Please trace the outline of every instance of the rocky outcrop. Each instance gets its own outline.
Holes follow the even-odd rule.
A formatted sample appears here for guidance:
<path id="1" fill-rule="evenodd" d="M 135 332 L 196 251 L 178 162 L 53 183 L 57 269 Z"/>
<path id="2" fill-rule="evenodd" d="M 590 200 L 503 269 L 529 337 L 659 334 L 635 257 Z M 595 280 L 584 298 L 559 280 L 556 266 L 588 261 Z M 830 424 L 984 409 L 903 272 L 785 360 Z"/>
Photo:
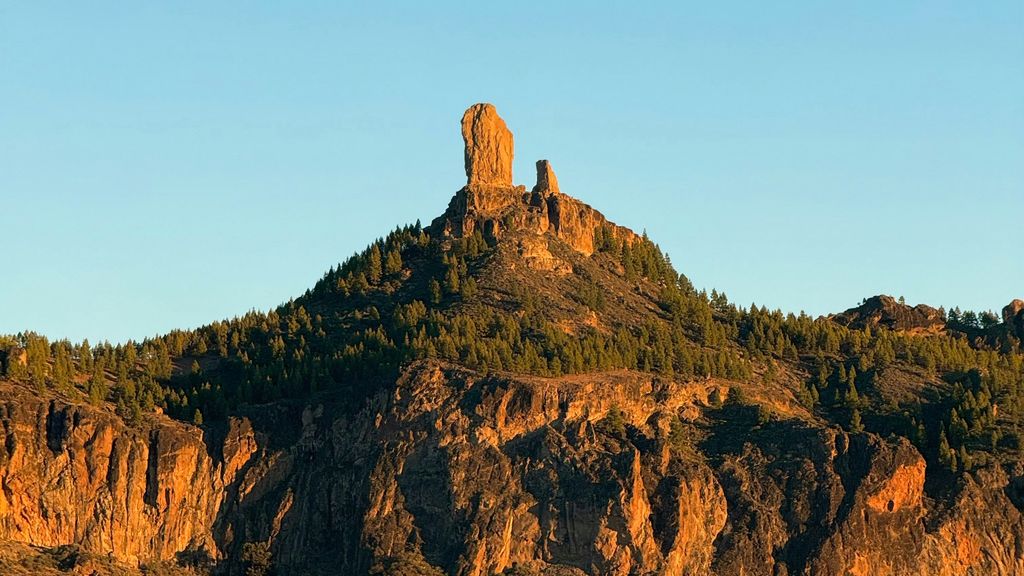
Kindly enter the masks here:
<path id="1" fill-rule="evenodd" d="M 1015 299 L 1002 309 L 1002 318 L 1005 323 L 1012 323 L 1024 310 L 1024 300 L 1019 299 Z"/>
<path id="2" fill-rule="evenodd" d="M 537 180 L 536 184 L 532 190 L 532 193 L 544 197 L 560 194 L 558 182 L 551 164 L 548 160 L 539 160 L 536 165 L 537 173 Z"/>
<path id="3" fill-rule="evenodd" d="M 472 105 L 464 114 L 461 123 L 462 134 L 465 146 L 465 168 L 467 176 L 467 188 L 480 190 L 491 188 L 512 189 L 513 135 L 499 115 L 493 105 L 485 103 Z"/>
<path id="4" fill-rule="evenodd" d="M 305 513 L 285 521 L 278 544 L 285 547 L 300 545 L 290 530 L 306 531 L 313 519 L 335 518 L 333 525 L 320 527 L 362 543 L 364 552 L 323 559 L 347 573 L 361 573 L 369 564 L 385 565 L 409 557 L 457 576 L 495 574 L 514 567 L 522 574 L 914 574 L 1017 574 L 1016 543 L 1024 534 L 1019 512 L 1006 496 L 1008 479 L 998 471 L 968 477 L 952 510 L 932 504 L 924 492 L 926 463 L 909 442 L 812 426 L 798 420 L 776 420 L 762 425 L 743 407 L 709 408 L 708 389 L 730 384 L 716 381 L 677 383 L 628 372 L 548 379 L 482 375 L 437 363 L 419 363 L 408 370 L 391 393 L 378 398 L 362 420 L 368 423 L 343 431 L 337 425 L 314 459 L 309 475 L 333 474 L 329 492 L 303 495 Z M 705 413 L 707 431 L 687 442 L 669 438 L 673 418 Z M 612 410 L 622 415 L 621 428 L 607 420 Z M 352 446 L 377 446 L 356 456 Z M 342 494 L 359 494 L 355 505 Z M 348 452 L 343 462 L 329 457 Z"/>
<path id="5" fill-rule="evenodd" d="M 831 316 L 832 320 L 842 325 L 857 329 L 862 329 L 867 326 L 884 328 L 911 333 L 929 333 L 940 332 L 945 329 L 945 318 L 940 310 L 921 304 L 912 307 L 902 304 L 890 296 L 880 295 L 869 298 L 861 305 Z"/>
<path id="6" fill-rule="evenodd" d="M 514 566 L 535 573 L 556 568 L 578 570 L 586 574 L 629 574 L 665 571 L 671 566 L 696 567 L 710 563 L 712 543 L 725 520 L 724 499 L 708 466 L 682 458 L 666 446 L 667 418 L 672 411 L 692 401 L 692 393 L 633 374 L 553 380 L 483 379 L 472 373 L 424 363 L 405 376 L 381 422 L 383 457 L 375 466 L 364 526 L 375 557 L 402 554 L 405 542 L 416 541 L 425 559 L 456 575 L 495 574 Z M 613 407 L 620 407 L 630 424 L 624 437 L 603 429 L 601 422 Z M 633 440 L 633 434 L 648 438 L 641 449 Z M 673 399 L 659 404 L 658 397 Z"/>
<path id="7" fill-rule="evenodd" d="M 1002 315 L 1003 321 L 1010 331 L 1015 334 L 1018 338 L 1024 338 L 1024 300 L 1016 299 L 1002 309 Z"/>
<path id="8" fill-rule="evenodd" d="M 464 237 L 479 231 L 487 237 L 496 238 L 516 234 L 540 236 L 549 235 L 558 238 L 582 254 L 589 255 L 595 251 L 594 237 L 599 230 L 629 244 L 639 239 L 632 231 L 611 223 L 600 213 L 584 203 L 560 192 L 558 182 L 551 164 L 546 160 L 537 161 L 537 183 L 529 193 L 524 186 L 512 185 L 512 136 L 492 105 L 476 104 L 465 112 L 462 123 L 468 184 L 452 198 L 445 213 L 433 221 L 429 230 L 434 234 L 446 237 Z"/>

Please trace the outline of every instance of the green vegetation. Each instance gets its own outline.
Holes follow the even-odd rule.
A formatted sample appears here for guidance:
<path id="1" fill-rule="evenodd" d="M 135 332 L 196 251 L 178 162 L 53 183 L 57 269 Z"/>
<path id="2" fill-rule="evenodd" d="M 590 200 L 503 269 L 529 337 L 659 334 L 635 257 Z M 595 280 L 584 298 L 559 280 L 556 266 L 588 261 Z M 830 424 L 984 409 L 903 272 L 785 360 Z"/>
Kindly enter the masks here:
<path id="1" fill-rule="evenodd" d="M 271 576 L 274 574 L 272 556 L 270 550 L 269 542 L 245 542 L 242 547 L 240 558 L 245 576 Z"/>
<path id="2" fill-rule="evenodd" d="M 618 438 L 622 439 L 626 438 L 626 422 L 624 414 L 618 406 L 615 405 L 611 407 L 606 416 L 597 423 L 597 428 L 603 433 Z"/>
<path id="3" fill-rule="evenodd" d="M 479 233 L 445 243 L 431 238 L 418 224 L 398 229 L 331 270 L 305 295 L 266 313 L 255 312 L 190 331 L 174 331 L 162 337 L 117 345 L 53 342 L 32 332 L 0 338 L 0 367 L 7 378 L 64 393 L 82 392 L 94 405 L 109 401 L 129 423 L 159 408 L 175 417 L 199 425 L 223 418 L 239 406 L 330 392 L 351 401 L 352 408 L 395 378 L 404 364 L 426 358 L 442 359 L 481 371 L 505 371 L 546 376 L 619 369 L 639 370 L 682 379 L 710 376 L 752 381 L 755 366 L 766 384 L 779 382 L 783 373 L 804 378 L 795 393 L 801 404 L 856 433 L 862 430 L 901 434 L 911 439 L 931 461 L 954 471 L 970 469 L 1001 451 L 1018 451 L 1022 445 L 1016 424 L 1024 409 L 1024 361 L 1019 342 L 991 313 L 949 312 L 951 331 L 948 335 L 915 336 L 882 329 L 850 329 L 825 319 L 733 305 L 723 293 L 698 291 L 646 237 L 631 244 L 619 241 L 607 228 L 595 233 L 596 260 L 623 284 L 654 299 L 658 312 L 597 328 L 565 331 L 538 294 L 524 286 L 510 286 L 495 306 L 494 290 L 480 275 L 496 251 Z M 914 373 L 918 379 L 934 383 L 940 395 L 894 404 L 880 401 L 878 378 L 901 371 Z M 618 305 L 596 279 L 581 270 L 573 302 L 599 313 Z M 606 424 L 619 433 L 618 422 Z"/>
<path id="4" fill-rule="evenodd" d="M 379 560 L 370 568 L 370 575 L 377 576 L 443 576 L 444 572 L 430 564 L 417 553 L 404 551 L 394 556 Z"/>

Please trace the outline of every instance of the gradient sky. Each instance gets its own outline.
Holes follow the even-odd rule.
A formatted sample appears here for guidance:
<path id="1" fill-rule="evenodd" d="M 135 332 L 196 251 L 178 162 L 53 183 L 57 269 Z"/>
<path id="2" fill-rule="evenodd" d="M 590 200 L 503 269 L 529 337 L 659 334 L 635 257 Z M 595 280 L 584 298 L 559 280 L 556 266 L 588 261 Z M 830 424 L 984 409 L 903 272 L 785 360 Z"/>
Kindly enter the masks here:
<path id="1" fill-rule="evenodd" d="M 29 329 L 57 338 L 123 341 L 273 307 L 311 286 L 328 268 L 397 225 L 436 217 L 465 179 L 458 121 L 468 104 L 492 101 L 516 135 L 515 181 L 533 186 L 535 159 L 551 159 L 563 191 L 588 202 L 619 223 L 647 232 L 698 287 L 721 288 L 735 301 L 817 314 L 840 311 L 878 292 L 904 296 L 911 302 L 994 310 L 1024 294 L 1024 2 L 664 2 L 464 3 L 216 2 L 0 2 L 0 224 L 4 245 L 0 274 L 0 334 Z"/>

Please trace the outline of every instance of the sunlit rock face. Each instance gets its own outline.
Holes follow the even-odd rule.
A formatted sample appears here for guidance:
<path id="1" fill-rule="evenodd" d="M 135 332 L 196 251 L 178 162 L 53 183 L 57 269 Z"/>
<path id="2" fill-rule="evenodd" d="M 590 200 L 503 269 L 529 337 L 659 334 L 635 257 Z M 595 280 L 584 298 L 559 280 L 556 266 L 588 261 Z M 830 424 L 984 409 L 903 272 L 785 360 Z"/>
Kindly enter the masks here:
<path id="1" fill-rule="evenodd" d="M 492 104 L 480 103 L 472 106 L 464 113 L 461 125 L 465 148 L 465 168 L 467 176 L 467 186 L 471 189 L 512 188 L 513 135 Z"/>
<path id="2" fill-rule="evenodd" d="M 167 559 L 184 550 L 202 551 L 214 558 L 219 553 L 213 529 L 230 489 L 257 448 L 252 428 L 245 419 L 232 419 L 215 448 L 199 429 L 160 416 L 140 426 L 126 426 L 117 416 L 96 408 L 40 398 L 13 387 L 3 388 L 6 403 L 0 407 L 0 431 L 6 434 L 0 453 L 0 538 L 42 546 L 56 546 L 73 543 L 131 564 L 151 559 Z"/>
<path id="3" fill-rule="evenodd" d="M 512 178 L 513 135 L 492 104 L 474 104 L 464 113 L 461 126 L 465 147 L 465 164 L 468 184 L 452 198 L 445 213 L 432 223 L 431 231 L 442 236 L 463 237 L 478 231 L 493 239 L 510 234 L 550 235 L 564 241 L 575 250 L 587 255 L 593 254 L 595 233 L 600 229 L 621 241 L 631 243 L 639 238 L 631 231 L 611 223 L 600 213 L 581 201 L 561 193 L 552 164 L 547 160 L 537 161 L 537 183 L 529 193 L 524 185 L 514 185 Z M 537 243 L 527 239 L 527 245 L 533 246 Z"/>

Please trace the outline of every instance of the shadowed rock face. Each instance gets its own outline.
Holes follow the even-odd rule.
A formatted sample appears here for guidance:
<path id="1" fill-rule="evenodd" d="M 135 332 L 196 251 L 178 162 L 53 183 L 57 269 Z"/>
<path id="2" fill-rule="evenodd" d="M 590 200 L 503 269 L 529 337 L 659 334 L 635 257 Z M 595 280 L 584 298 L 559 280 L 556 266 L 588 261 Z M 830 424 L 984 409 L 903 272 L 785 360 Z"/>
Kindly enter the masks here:
<path id="1" fill-rule="evenodd" d="M 1004 323 L 1008 326 L 1011 331 L 1016 334 L 1018 338 L 1024 338 L 1024 300 L 1016 299 L 1002 309 L 1002 315 Z"/>
<path id="2" fill-rule="evenodd" d="M 861 330 L 866 326 L 887 328 L 893 330 L 917 333 L 942 331 L 945 327 L 945 318 L 939 310 L 922 304 L 911 307 L 900 303 L 889 295 L 879 295 L 868 299 L 864 304 L 832 316 L 832 320 L 842 325 Z"/>

